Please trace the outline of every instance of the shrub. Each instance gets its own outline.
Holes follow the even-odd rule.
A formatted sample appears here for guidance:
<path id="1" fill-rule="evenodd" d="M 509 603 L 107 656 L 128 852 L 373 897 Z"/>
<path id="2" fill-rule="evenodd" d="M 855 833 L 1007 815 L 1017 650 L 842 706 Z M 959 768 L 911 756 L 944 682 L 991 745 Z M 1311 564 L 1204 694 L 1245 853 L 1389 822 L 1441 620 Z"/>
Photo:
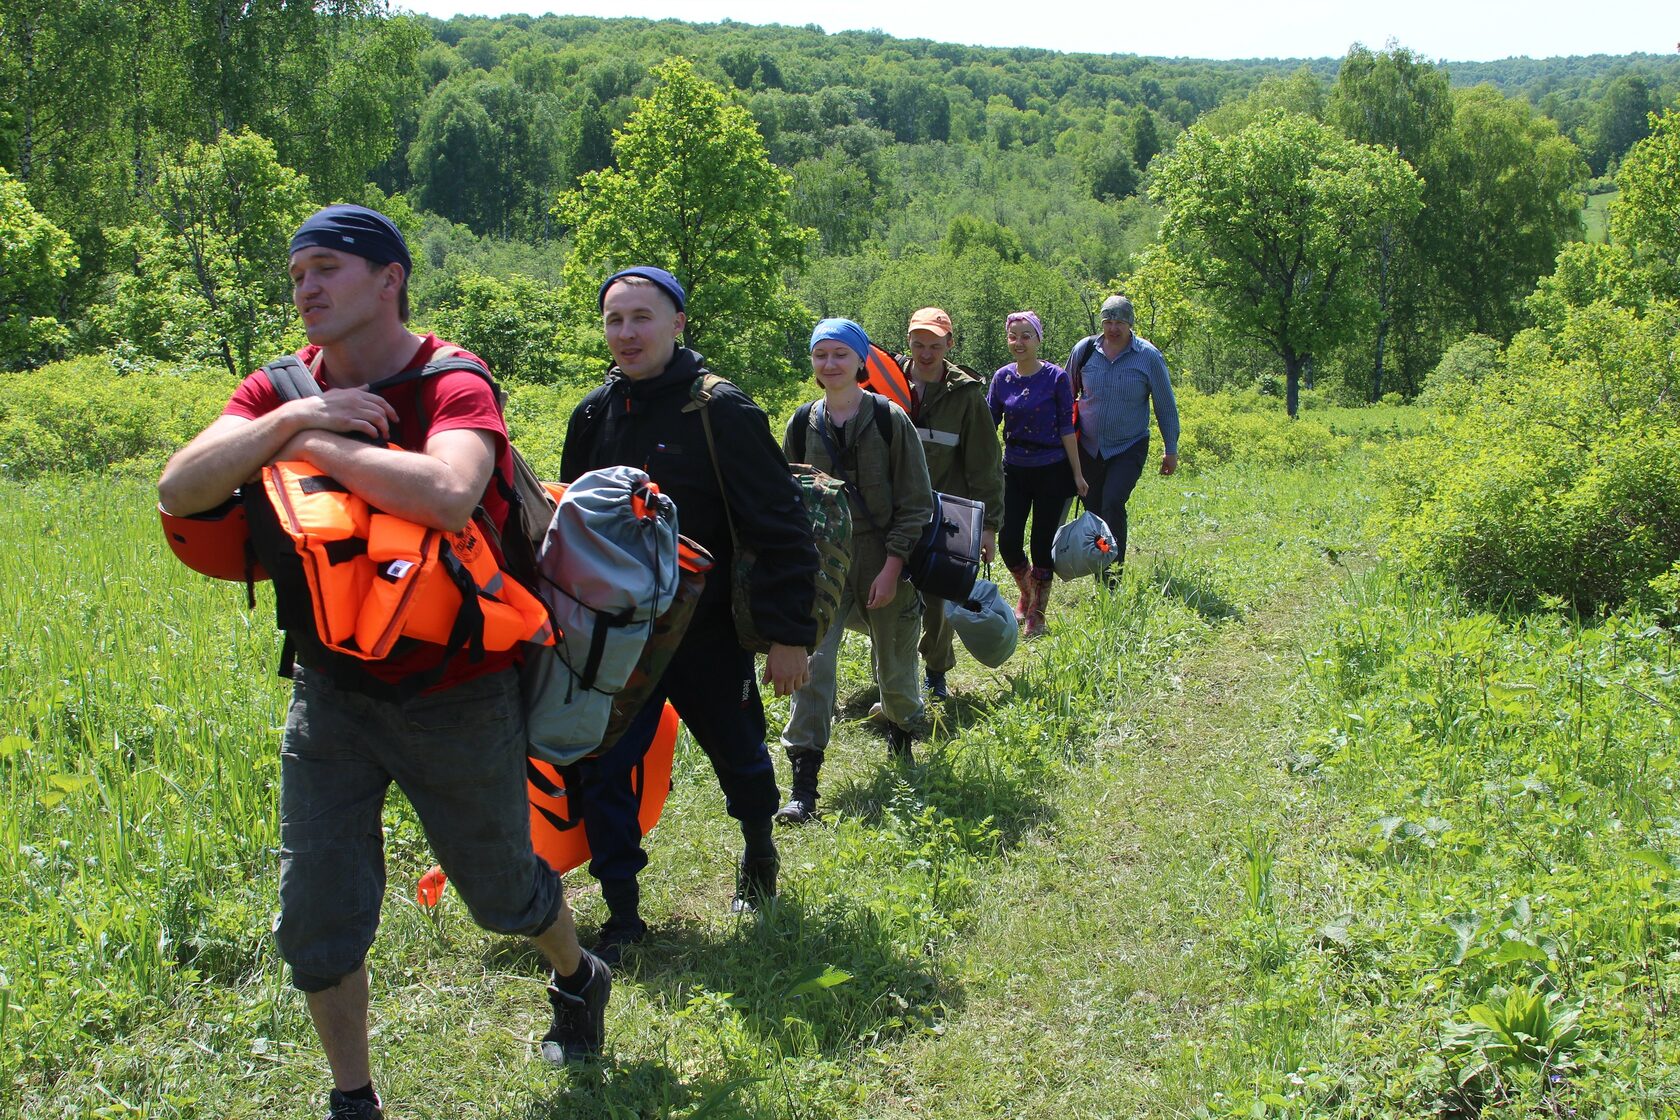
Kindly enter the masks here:
<path id="1" fill-rule="evenodd" d="M 1572 314 L 1558 332 L 1531 330 L 1514 339 L 1503 365 L 1467 394 L 1461 413 L 1443 417 L 1437 431 L 1401 448 L 1390 465 L 1397 485 L 1388 517 L 1402 560 L 1413 570 L 1445 577 L 1473 599 L 1522 607 L 1552 596 L 1588 613 L 1651 597 L 1650 582 L 1669 570 L 1680 555 L 1680 378 L 1675 343 L 1680 331 L 1680 307 L 1657 304 L 1647 315 L 1597 302 Z"/>
<path id="2" fill-rule="evenodd" d="M 510 437 L 541 478 L 557 479 L 568 420 L 577 405 L 596 383 L 557 386 L 515 382 L 509 385 L 505 414 Z"/>
<path id="3" fill-rule="evenodd" d="M 1502 359 L 1500 345 L 1494 338 L 1473 333 L 1464 336 L 1447 349 L 1434 369 L 1427 375 L 1419 399 L 1419 404 L 1454 409 L 1462 405 L 1468 392 L 1498 370 Z"/>
<path id="4" fill-rule="evenodd" d="M 0 373 L 0 476 L 23 480 L 48 472 L 72 473 L 97 472 L 151 473 L 161 467 L 163 460 L 216 417 L 236 384 L 223 370 L 195 367 L 135 366 L 110 354 L 96 354 L 51 364 L 30 372 Z"/>
<path id="5" fill-rule="evenodd" d="M 478 273 L 468 273 L 448 279 L 437 305 L 427 317 L 427 327 L 485 359 L 500 381 L 558 382 L 569 372 L 562 367 L 557 336 L 561 315 L 560 299 L 552 287 L 518 275 L 502 279 Z"/>
<path id="6" fill-rule="evenodd" d="M 1336 435 L 1319 421 L 1304 419 L 1290 420 L 1277 399 L 1254 392 L 1201 393 L 1187 386 L 1175 390 L 1181 418 L 1180 457 L 1186 468 L 1203 469 L 1234 461 L 1257 465 L 1276 466 L 1332 462 L 1348 448 L 1349 439 Z"/>

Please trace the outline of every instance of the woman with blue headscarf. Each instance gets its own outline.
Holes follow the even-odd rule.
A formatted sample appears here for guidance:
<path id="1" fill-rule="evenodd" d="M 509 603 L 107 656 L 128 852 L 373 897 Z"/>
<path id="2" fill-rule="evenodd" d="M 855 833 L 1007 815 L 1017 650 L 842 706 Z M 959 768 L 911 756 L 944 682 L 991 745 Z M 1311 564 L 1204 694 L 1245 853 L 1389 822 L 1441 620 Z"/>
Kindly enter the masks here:
<path id="1" fill-rule="evenodd" d="M 852 521 L 851 567 L 832 626 L 810 658 L 810 682 L 795 692 L 782 741 L 793 770 L 791 798 L 776 818 L 785 823 L 805 823 L 816 815 L 818 776 L 830 737 L 836 693 L 837 658 L 847 619 L 859 605 L 871 641 L 873 665 L 893 758 L 909 764 L 913 737 L 925 724 L 917 661 L 922 609 L 920 595 L 901 577 L 906 560 L 934 509 L 925 457 L 912 422 L 899 407 L 862 388 L 870 342 L 862 328 L 850 319 L 830 318 L 816 324 L 809 346 L 813 377 L 824 392 L 822 398 L 797 410 L 790 423 L 782 446 L 790 461 L 808 463 L 845 483 Z"/>

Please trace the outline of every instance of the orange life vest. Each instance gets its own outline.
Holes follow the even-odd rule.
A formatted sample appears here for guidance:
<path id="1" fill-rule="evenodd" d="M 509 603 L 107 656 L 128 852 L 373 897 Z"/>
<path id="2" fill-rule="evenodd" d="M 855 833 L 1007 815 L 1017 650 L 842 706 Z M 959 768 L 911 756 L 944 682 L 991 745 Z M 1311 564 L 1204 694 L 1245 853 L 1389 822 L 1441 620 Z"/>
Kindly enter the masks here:
<path id="1" fill-rule="evenodd" d="M 316 467 L 296 461 L 276 463 L 263 469 L 263 487 L 282 530 L 291 540 L 302 563 L 317 634 L 325 648 L 368 661 L 388 657 L 399 638 L 406 638 L 473 651 L 505 651 L 524 641 L 547 646 L 555 641 L 548 613 L 538 598 L 502 570 L 475 520 L 457 533 L 439 530 L 381 512 Z"/>
<path id="2" fill-rule="evenodd" d="M 864 387 L 898 405 L 907 415 L 912 413 L 913 406 L 912 392 L 906 372 L 893 357 L 872 343 L 866 357 Z"/>

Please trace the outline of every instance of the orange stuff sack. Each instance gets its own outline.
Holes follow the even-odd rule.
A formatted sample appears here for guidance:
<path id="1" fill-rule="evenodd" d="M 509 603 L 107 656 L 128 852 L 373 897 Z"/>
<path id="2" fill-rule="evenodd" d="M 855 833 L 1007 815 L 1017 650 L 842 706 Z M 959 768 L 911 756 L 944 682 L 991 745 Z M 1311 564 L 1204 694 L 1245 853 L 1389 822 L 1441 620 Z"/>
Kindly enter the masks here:
<path id="1" fill-rule="evenodd" d="M 591 855 L 581 814 L 571 812 L 564 779 L 556 768 L 535 759 L 528 759 L 528 789 L 533 845 L 536 854 L 561 875 L 587 863 Z M 671 786 L 671 773 L 679 722 L 675 709 L 666 703 L 653 741 L 639 766 L 632 773 L 632 786 L 640 800 L 639 821 L 644 836 L 659 823 Z M 433 865 L 416 883 L 416 902 L 424 908 L 433 908 L 440 902 L 448 879 L 440 867 Z"/>
<path id="2" fill-rule="evenodd" d="M 563 778 L 558 769 L 535 759 L 528 759 L 528 788 L 534 850 L 561 875 L 584 864 L 591 856 L 581 813 L 571 811 Z M 671 773 L 679 721 L 675 709 L 666 703 L 651 746 L 632 774 L 632 787 L 639 800 L 639 823 L 644 836 L 659 822 L 671 787 Z"/>
<path id="3" fill-rule="evenodd" d="M 890 355 L 871 343 L 870 353 L 866 356 L 864 388 L 880 395 L 898 406 L 908 415 L 912 411 L 913 399 L 908 377 L 897 361 Z"/>

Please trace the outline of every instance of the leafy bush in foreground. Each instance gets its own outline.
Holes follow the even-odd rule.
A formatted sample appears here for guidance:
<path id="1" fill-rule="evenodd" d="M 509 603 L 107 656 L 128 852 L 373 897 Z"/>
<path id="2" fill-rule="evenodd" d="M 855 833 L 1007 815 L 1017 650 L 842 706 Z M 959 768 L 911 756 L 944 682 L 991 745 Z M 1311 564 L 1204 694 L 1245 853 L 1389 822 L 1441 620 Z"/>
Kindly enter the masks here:
<path id="1" fill-rule="evenodd" d="M 196 367 L 174 368 L 152 365 L 133 369 L 109 354 L 84 356 L 27 372 L 0 373 L 0 476 L 24 480 L 44 474 L 116 471 L 146 473 L 159 469 L 164 459 L 217 416 L 231 393 L 235 382 L 223 371 Z"/>
<path id="2" fill-rule="evenodd" d="M 1401 448 L 1391 466 L 1396 485 L 1387 520 L 1400 557 L 1413 570 L 1444 578 L 1478 601 L 1524 606 L 1551 596 L 1589 612 L 1648 597 L 1651 583 L 1680 558 L 1680 366 L 1677 361 L 1680 307 L 1660 303 L 1644 314 L 1599 303 L 1575 311 L 1557 332 L 1532 330 L 1518 336 L 1505 354 L 1504 369 L 1493 371 L 1432 434 Z"/>

